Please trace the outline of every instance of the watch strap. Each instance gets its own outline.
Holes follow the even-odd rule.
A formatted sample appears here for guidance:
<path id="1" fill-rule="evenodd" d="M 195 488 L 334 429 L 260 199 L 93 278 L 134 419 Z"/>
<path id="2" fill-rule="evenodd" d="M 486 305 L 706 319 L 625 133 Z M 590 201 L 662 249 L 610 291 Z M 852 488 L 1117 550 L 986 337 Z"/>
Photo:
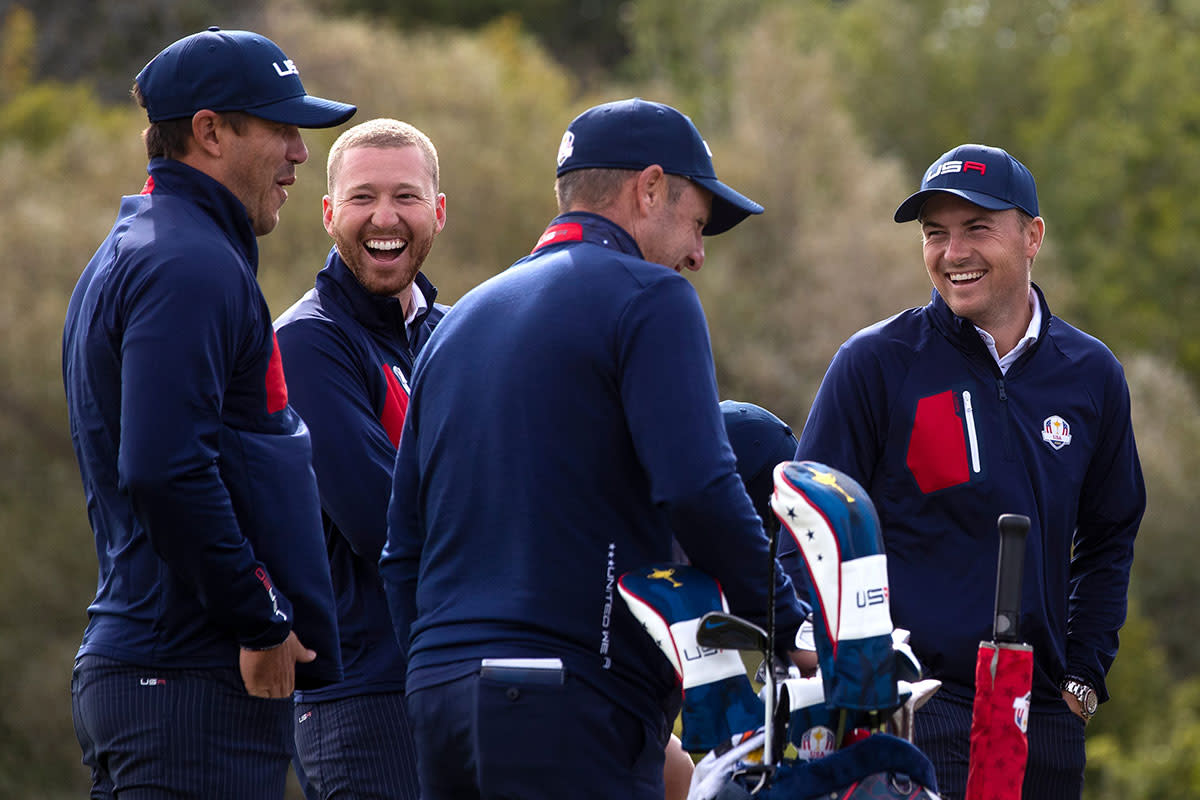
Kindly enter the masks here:
<path id="1" fill-rule="evenodd" d="M 1098 695 L 1096 691 L 1088 682 L 1077 676 L 1066 675 L 1060 684 L 1060 688 L 1075 696 L 1078 700 L 1085 722 L 1090 720 L 1098 708 Z"/>

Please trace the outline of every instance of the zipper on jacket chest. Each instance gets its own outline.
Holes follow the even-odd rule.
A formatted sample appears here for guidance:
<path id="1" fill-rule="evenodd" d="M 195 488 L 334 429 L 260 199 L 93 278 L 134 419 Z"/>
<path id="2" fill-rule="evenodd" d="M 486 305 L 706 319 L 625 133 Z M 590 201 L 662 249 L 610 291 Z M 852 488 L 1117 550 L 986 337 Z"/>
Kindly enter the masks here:
<path id="1" fill-rule="evenodd" d="M 1012 419 L 1008 406 L 1008 398 L 1005 379 L 1003 375 L 996 378 L 997 393 L 1000 404 L 1001 436 L 1005 460 L 1012 460 L 1013 454 Z"/>

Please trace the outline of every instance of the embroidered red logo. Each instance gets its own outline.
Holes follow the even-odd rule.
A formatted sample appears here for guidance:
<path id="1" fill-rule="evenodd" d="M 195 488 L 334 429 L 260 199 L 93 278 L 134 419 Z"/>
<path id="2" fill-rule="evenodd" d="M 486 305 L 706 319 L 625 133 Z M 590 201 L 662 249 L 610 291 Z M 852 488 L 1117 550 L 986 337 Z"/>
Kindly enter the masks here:
<path id="1" fill-rule="evenodd" d="M 273 350 L 268 365 L 265 378 L 265 387 L 268 413 L 273 414 L 286 408 L 288 401 L 288 395 L 281 355 L 275 335 L 272 330 Z"/>
<path id="2" fill-rule="evenodd" d="M 582 241 L 583 233 L 581 223 L 559 223 L 546 229 L 531 252 L 535 252 L 543 247 L 567 241 Z"/>
<path id="3" fill-rule="evenodd" d="M 155 182 L 153 176 L 149 176 L 146 181 L 140 193 L 144 195 L 151 194 L 155 187 Z"/>
<path id="4" fill-rule="evenodd" d="M 387 385 L 387 390 L 383 409 L 380 415 L 380 421 L 393 445 L 398 447 L 409 402 L 409 396 L 407 388 L 392 370 L 387 363 L 381 365 Z"/>

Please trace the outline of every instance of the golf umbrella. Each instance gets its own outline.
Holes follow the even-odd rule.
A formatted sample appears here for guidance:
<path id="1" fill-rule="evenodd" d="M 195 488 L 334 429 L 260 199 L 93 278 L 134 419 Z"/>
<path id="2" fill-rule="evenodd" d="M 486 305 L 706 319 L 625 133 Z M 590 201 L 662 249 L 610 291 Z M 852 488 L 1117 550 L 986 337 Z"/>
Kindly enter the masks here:
<path id="1" fill-rule="evenodd" d="M 1030 524 L 1028 516 L 1004 513 L 998 520 L 1000 540 L 993 641 L 980 643 L 977 659 L 966 800 L 1020 800 L 1028 752 L 1026 734 L 1032 682 L 1033 652 L 1030 646 L 1020 642 L 1019 626 L 1025 540 Z"/>

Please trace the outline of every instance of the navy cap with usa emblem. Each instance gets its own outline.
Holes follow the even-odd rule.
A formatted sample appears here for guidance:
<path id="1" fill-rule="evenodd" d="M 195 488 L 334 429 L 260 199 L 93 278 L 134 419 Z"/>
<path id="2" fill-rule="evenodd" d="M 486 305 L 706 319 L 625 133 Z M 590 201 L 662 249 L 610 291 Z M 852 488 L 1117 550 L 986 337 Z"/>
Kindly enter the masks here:
<path id="1" fill-rule="evenodd" d="M 902 223 L 919 219 L 921 208 L 931 195 L 940 192 L 953 194 L 989 210 L 1017 208 L 1034 217 L 1039 216 L 1037 192 L 1033 175 L 1022 163 L 1002 149 L 978 144 L 963 144 L 943 154 L 926 170 L 919 190 L 904 200 L 894 213 L 895 222 Z"/>
<path id="2" fill-rule="evenodd" d="M 237 30 L 225 31 L 215 27 L 183 38 L 165 48 L 140 71 L 135 80 L 145 102 L 148 118 L 152 122 L 190 117 L 203 108 L 218 112 L 242 111 L 266 120 L 307 128 L 324 128 L 340 125 L 357 111 L 356 106 L 308 95 L 301 82 L 298 68 L 273 41 L 257 33 Z"/>
<path id="3" fill-rule="evenodd" d="M 592 107 L 575 118 L 563 136 L 558 152 L 556 176 L 584 168 L 608 168 L 638 170 L 657 164 L 667 173 L 687 178 L 713 194 L 712 213 L 702 234 L 713 235 L 725 232 L 752 214 L 763 213 L 762 206 L 739 193 L 717 179 L 709 147 L 689 118 L 672 107 L 635 97 Z"/>

